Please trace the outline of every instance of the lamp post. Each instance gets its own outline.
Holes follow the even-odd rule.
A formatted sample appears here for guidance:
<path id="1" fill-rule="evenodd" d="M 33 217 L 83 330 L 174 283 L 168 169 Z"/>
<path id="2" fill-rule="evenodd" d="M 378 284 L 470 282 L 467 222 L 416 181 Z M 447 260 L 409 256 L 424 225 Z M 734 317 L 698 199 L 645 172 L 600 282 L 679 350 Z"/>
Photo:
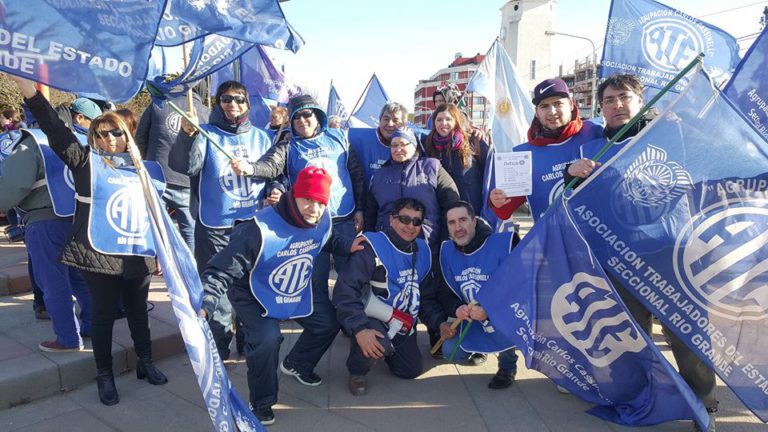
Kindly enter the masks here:
<path id="1" fill-rule="evenodd" d="M 596 51 L 596 47 L 594 42 L 589 38 L 581 36 L 565 33 L 553 31 L 545 31 L 545 35 L 550 36 L 559 35 L 588 41 L 592 47 L 592 61 L 593 59 L 592 65 L 593 73 L 592 78 L 591 99 L 592 101 L 591 106 L 590 117 L 595 117 L 596 113 L 596 107 L 597 103 L 596 99 L 597 85 L 597 72 Z"/>

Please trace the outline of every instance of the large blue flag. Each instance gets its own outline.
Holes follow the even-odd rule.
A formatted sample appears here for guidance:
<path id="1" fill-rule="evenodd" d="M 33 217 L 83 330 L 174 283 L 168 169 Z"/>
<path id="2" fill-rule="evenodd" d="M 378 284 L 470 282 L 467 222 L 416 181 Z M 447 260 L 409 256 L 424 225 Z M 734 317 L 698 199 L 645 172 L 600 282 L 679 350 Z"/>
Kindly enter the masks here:
<path id="1" fill-rule="evenodd" d="M 705 53 L 704 62 L 712 77 L 719 81 L 726 81 L 739 61 L 739 48 L 735 38 L 722 30 L 685 13 L 652 0 L 612 0 L 606 33 L 600 71 L 600 77 L 607 77 L 619 73 L 630 73 L 638 76 L 647 88 L 661 89 L 700 53 Z M 676 84 L 675 92 L 683 91 L 685 81 Z"/>
<path id="2" fill-rule="evenodd" d="M 52 2 L 45 0 L 4 2 L 4 13 L 0 18 L 0 40 L 4 41 L 0 47 L 0 70 L 70 92 L 120 102 L 127 101 L 139 91 L 145 79 L 149 57 L 166 1 L 126 0 L 105 0 L 97 2 Z"/>
<path id="3" fill-rule="evenodd" d="M 764 138 L 768 139 L 768 35 L 768 29 L 765 29 L 753 43 L 739 65 L 725 88 L 724 92 L 754 125 Z"/>
<path id="4" fill-rule="evenodd" d="M 568 205 L 600 264 L 715 371 L 749 409 L 764 421 L 768 420 L 768 255 L 768 144 L 741 113 L 713 85 L 704 72 L 694 76 L 684 93 L 615 156 L 584 182 L 568 200 Z"/>
<path id="5" fill-rule="evenodd" d="M 216 431 L 233 431 L 235 423 L 240 431 L 264 431 L 265 429 L 252 413 L 230 382 L 222 361 L 218 353 L 212 333 L 206 320 L 198 316 L 202 300 L 202 284 L 199 278 L 192 254 L 176 229 L 159 197 L 143 175 L 142 182 L 158 259 L 183 339 L 205 403 L 206 408 Z"/>
<path id="6" fill-rule="evenodd" d="M 252 93 L 259 93 L 262 97 L 277 103 L 287 103 L 289 96 L 284 74 L 277 69 L 262 46 L 257 46 L 256 49 L 250 50 L 240 57 L 241 81 L 248 89 Z"/>
<path id="7" fill-rule="evenodd" d="M 286 20 L 278 0 L 242 0 L 235 2 L 222 2 L 218 0 L 169 0 L 164 16 L 157 33 L 157 45 L 166 46 L 174 46 L 211 34 L 215 34 L 256 44 L 272 46 L 281 49 L 289 49 L 296 52 L 305 42 Z"/>
<path id="8" fill-rule="evenodd" d="M 328 117 L 334 116 L 338 116 L 342 120 L 342 124 L 346 126 L 349 114 L 346 108 L 336 90 L 332 82 L 330 88 L 326 113 L 327 113 Z"/>
<path id="9" fill-rule="evenodd" d="M 485 285 L 498 288 L 482 290 L 476 295 L 479 303 L 484 306 L 495 329 L 513 341 L 526 358 L 526 367 L 539 371 L 581 399 L 597 405 L 588 412 L 601 418 L 621 424 L 638 426 L 655 424 L 680 419 L 693 419 L 702 426 L 707 426 L 708 417 L 704 407 L 646 334 L 633 320 L 574 224 L 562 201 L 558 200 L 516 247 Z"/>
<path id="10" fill-rule="evenodd" d="M 379 115 L 383 106 L 390 100 L 387 94 L 375 73 L 374 73 L 360 98 L 349 119 L 349 126 L 353 127 L 374 128 L 378 127 Z"/>
<path id="11" fill-rule="evenodd" d="M 511 217 L 509 221 L 500 221 L 489 208 L 488 195 L 495 186 L 495 152 L 511 152 L 514 146 L 527 141 L 526 133 L 534 117 L 533 105 L 530 100 L 530 92 L 522 85 L 516 70 L 504 48 L 497 39 L 493 44 L 478 69 L 467 84 L 467 91 L 485 97 L 494 107 L 489 116 L 493 149 L 489 154 L 485 166 L 484 181 L 483 209 L 479 212 L 496 230 L 507 230 L 515 227 Z"/>

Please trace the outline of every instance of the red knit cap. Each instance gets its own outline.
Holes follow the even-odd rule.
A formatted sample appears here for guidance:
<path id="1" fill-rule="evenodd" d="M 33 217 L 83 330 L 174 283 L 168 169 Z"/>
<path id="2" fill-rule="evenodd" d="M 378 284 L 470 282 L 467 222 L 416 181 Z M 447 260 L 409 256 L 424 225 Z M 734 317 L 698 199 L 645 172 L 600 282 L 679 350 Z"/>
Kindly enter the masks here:
<path id="1" fill-rule="evenodd" d="M 293 195 L 297 198 L 307 198 L 327 205 L 330 197 L 330 187 L 332 180 L 331 176 L 322 168 L 310 166 L 300 171 L 293 187 Z"/>

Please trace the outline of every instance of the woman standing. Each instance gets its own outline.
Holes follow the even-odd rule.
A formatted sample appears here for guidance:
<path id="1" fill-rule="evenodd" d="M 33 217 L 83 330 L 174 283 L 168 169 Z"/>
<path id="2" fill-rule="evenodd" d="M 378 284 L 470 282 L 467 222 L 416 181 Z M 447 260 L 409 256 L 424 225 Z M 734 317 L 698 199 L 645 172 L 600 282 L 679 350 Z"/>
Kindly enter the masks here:
<path id="1" fill-rule="evenodd" d="M 489 149 L 489 144 L 476 133 L 470 134 L 468 129 L 463 126 L 465 117 L 454 104 L 439 104 L 432 116 L 433 121 L 431 131 L 425 141 L 425 149 L 427 156 L 439 159 L 444 169 L 448 172 L 455 183 L 462 200 L 471 203 L 478 215 L 482 211 L 483 197 L 483 177 L 486 159 Z"/>
<path id="2" fill-rule="evenodd" d="M 147 300 L 151 274 L 156 268 L 145 225 L 140 221 L 132 223 L 130 216 L 122 219 L 128 226 L 107 223 L 106 206 L 125 215 L 135 215 L 136 211 L 129 196 L 121 201 L 112 198 L 131 191 L 119 184 L 132 184 L 131 173 L 132 161 L 128 153 L 128 143 L 133 140 L 124 121 L 117 114 L 109 112 L 94 119 L 88 131 L 88 148 L 81 145 L 74 134 L 59 117 L 51 105 L 35 88 L 32 81 L 12 76 L 48 140 L 51 147 L 70 169 L 74 179 L 77 203 L 71 238 L 63 250 L 60 258 L 63 263 L 81 270 L 92 296 L 92 344 L 98 373 L 97 378 L 99 398 L 104 405 L 113 405 L 119 402 L 112 369 L 112 333 L 118 299 L 122 293 L 128 323 L 138 359 L 136 370 L 138 379 L 146 378 L 153 385 L 166 384 L 167 378 L 153 365 L 147 307 Z M 108 236 L 112 232 L 119 236 L 116 240 Z"/>

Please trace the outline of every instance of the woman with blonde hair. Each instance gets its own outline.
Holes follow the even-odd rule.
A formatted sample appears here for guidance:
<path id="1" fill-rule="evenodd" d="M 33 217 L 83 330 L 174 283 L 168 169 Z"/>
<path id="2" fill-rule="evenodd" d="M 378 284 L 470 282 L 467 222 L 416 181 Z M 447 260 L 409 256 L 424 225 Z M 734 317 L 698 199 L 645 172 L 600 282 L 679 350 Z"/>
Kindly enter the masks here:
<path id="1" fill-rule="evenodd" d="M 151 274 L 156 268 L 150 233 L 143 218 L 143 201 L 134 188 L 135 170 L 130 152 L 137 158 L 138 153 L 127 125 L 117 113 L 108 112 L 94 119 L 88 131 L 88 148 L 81 146 L 75 135 L 58 116 L 50 104 L 35 88 L 32 81 L 12 76 L 54 151 L 71 170 L 75 186 L 77 205 L 70 239 L 61 253 L 61 262 L 81 271 L 92 297 L 92 345 L 97 368 L 97 381 L 99 398 L 104 405 L 113 405 L 119 402 L 112 369 L 112 336 L 118 297 L 122 295 L 128 323 L 138 361 L 136 368 L 137 378 L 144 379 L 155 385 L 166 384 L 167 378 L 153 365 L 147 306 L 147 300 Z M 146 165 L 150 174 L 159 171 L 159 166 Z"/>

